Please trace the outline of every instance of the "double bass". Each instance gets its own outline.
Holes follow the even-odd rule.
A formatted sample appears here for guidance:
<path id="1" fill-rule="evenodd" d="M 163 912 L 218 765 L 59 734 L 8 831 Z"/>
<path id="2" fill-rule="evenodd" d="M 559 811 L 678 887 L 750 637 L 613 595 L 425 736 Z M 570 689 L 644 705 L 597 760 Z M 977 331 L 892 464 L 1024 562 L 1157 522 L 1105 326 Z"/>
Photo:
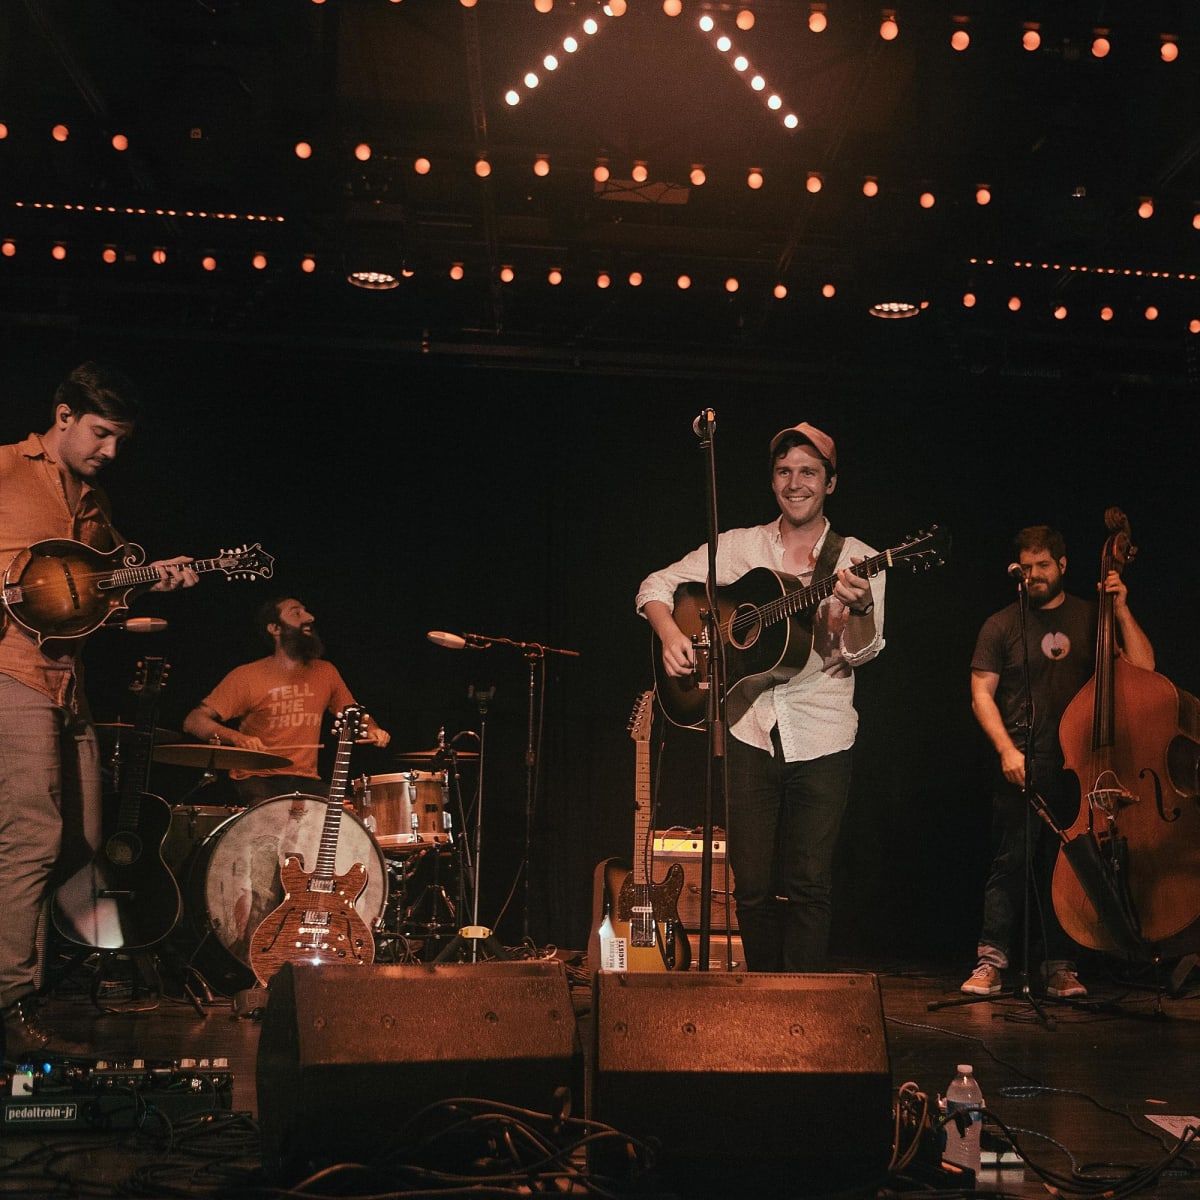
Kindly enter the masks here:
<path id="1" fill-rule="evenodd" d="M 1200 948 L 1200 701 L 1155 671 L 1136 666 L 1119 654 L 1115 639 L 1114 595 L 1100 590 L 1094 675 L 1067 706 L 1058 729 L 1066 767 L 1078 776 L 1081 800 L 1078 816 L 1066 833 L 1054 870 L 1052 888 L 1053 906 L 1067 935 L 1086 947 L 1149 961 L 1165 955 L 1188 954 Z M 1121 572 L 1136 553 L 1125 513 L 1110 507 L 1105 516 L 1108 533 L 1101 556 L 1101 585 L 1112 569 Z"/>

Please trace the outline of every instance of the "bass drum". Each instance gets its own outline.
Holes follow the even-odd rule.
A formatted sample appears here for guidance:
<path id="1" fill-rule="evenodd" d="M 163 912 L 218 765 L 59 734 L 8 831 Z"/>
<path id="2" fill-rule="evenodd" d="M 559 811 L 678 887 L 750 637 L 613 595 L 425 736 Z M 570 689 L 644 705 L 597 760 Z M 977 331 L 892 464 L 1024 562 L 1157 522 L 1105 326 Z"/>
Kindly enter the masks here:
<path id="1" fill-rule="evenodd" d="M 211 988 L 229 995 L 254 985 L 256 979 L 249 965 L 249 942 L 259 923 L 283 901 L 279 864 L 287 855 L 299 854 L 306 870 L 314 870 L 328 803 L 317 796 L 293 793 L 263 801 L 222 823 L 201 843 L 190 863 L 185 882 L 185 911 L 195 949 L 189 957 L 189 965 L 202 975 Z M 384 914 L 387 897 L 387 875 L 384 855 L 354 812 L 343 809 L 334 869 L 340 875 L 359 862 L 367 867 L 367 884 L 354 906 L 373 931 Z"/>

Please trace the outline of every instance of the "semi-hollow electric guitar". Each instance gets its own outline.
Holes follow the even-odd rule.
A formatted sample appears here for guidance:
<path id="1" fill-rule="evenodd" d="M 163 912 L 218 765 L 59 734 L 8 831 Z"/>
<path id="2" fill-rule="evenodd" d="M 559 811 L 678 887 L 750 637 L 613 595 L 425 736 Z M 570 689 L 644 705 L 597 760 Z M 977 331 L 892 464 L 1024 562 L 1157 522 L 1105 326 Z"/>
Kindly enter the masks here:
<path id="1" fill-rule="evenodd" d="M 157 568 L 145 564 L 145 551 L 135 543 L 123 544 L 106 553 L 71 539 L 47 539 L 16 553 L 4 573 L 1 617 L 5 613 L 36 638 L 39 645 L 50 639 L 71 639 L 86 636 L 109 619 L 121 615 L 136 596 L 152 588 L 159 580 Z M 198 573 L 221 571 L 229 578 L 272 578 L 274 559 L 257 544 L 222 551 L 216 556 L 180 564 Z"/>
<path id="2" fill-rule="evenodd" d="M 603 892 L 603 917 L 599 926 L 600 970 L 649 971 L 688 970 L 691 957 L 690 946 L 678 914 L 678 901 L 685 881 L 682 865 L 674 862 L 661 882 L 653 883 L 649 863 L 651 831 L 651 802 L 649 745 L 653 692 L 647 691 L 637 698 L 628 727 L 636 746 L 636 768 L 633 867 L 614 858 L 596 866 L 596 887 Z"/>
<path id="3" fill-rule="evenodd" d="M 726 651 L 727 690 L 758 680 L 765 686 L 789 680 L 805 666 L 813 645 L 812 616 L 820 603 L 832 594 L 837 581 L 836 573 L 804 587 L 796 577 L 768 568 L 754 568 L 729 586 L 717 588 L 721 639 Z M 652 666 L 659 700 L 668 718 L 677 726 L 696 728 L 704 723 L 707 708 L 708 662 L 707 632 L 709 608 L 704 583 L 684 583 L 675 591 L 673 616 L 681 631 L 692 639 L 697 671 L 687 677 L 668 676 L 662 661 L 662 645 L 656 634 L 652 638 Z M 906 566 L 914 570 L 943 564 L 950 550 L 950 534 L 936 525 L 850 568 L 860 578 L 871 578 L 890 568 Z"/>
<path id="4" fill-rule="evenodd" d="M 264 987 L 286 962 L 313 964 L 338 963 L 368 965 L 374 962 L 375 948 L 372 932 L 354 905 L 368 883 L 365 863 L 355 863 L 343 876 L 335 873 L 336 855 L 352 748 L 365 722 L 365 713 L 360 706 L 347 706 L 337 717 L 339 740 L 315 869 L 306 873 L 301 856 L 291 854 L 279 866 L 284 895 L 282 903 L 262 921 L 250 939 L 249 964 Z"/>
<path id="5" fill-rule="evenodd" d="M 78 945 L 103 949 L 142 949 L 155 945 L 170 933 L 181 915 L 181 896 L 175 879 L 162 857 L 162 846 L 170 825 L 171 808 L 163 799 L 147 792 L 158 700 L 169 668 L 164 659 L 148 657 L 139 667 L 132 689 L 139 695 L 135 727 L 123 748 L 121 784 L 115 801 L 106 801 L 102 819 L 102 843 L 90 862 L 56 889 L 51 907 L 53 923 L 64 938 Z"/>

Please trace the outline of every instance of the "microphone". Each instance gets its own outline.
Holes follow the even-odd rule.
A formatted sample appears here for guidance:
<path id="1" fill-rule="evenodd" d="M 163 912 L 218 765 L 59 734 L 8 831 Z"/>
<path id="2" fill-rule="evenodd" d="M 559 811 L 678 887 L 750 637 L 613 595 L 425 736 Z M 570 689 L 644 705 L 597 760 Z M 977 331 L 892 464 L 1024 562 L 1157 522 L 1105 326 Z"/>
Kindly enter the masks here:
<path id="1" fill-rule="evenodd" d="M 1017 581 L 1019 585 L 1023 587 L 1026 582 L 1026 578 L 1024 569 L 1019 562 L 1014 562 L 1009 564 L 1006 570 L 1006 574 Z"/>
<path id="2" fill-rule="evenodd" d="M 692 424 L 692 431 L 698 437 L 704 438 L 710 429 L 715 428 L 716 416 L 714 409 L 706 408 L 695 418 Z"/>
<path id="3" fill-rule="evenodd" d="M 468 643 L 465 638 L 455 634 L 443 631 L 429 631 L 426 636 L 429 641 L 444 648 L 452 650 L 461 650 L 467 648 Z"/>
<path id="4" fill-rule="evenodd" d="M 166 619 L 155 617 L 132 617 L 121 621 L 106 623 L 105 628 L 110 628 L 133 634 L 152 634 L 164 632 L 170 624 Z"/>

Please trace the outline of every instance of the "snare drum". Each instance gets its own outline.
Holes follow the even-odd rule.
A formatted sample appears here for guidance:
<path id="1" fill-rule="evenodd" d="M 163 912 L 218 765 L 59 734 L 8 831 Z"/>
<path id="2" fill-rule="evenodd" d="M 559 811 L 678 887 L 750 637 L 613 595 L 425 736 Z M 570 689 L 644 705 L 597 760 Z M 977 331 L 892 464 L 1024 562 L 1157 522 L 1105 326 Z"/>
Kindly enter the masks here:
<path id="1" fill-rule="evenodd" d="M 230 818 L 212 830 L 194 854 L 185 880 L 186 918 L 199 946 L 190 959 L 212 986 L 230 993 L 254 984 L 254 975 L 249 966 L 249 942 L 259 923 L 283 902 L 279 865 L 287 855 L 300 855 L 306 871 L 314 871 L 328 803 L 319 797 L 294 793 L 269 799 Z M 367 867 L 367 884 L 354 906 L 372 930 L 383 916 L 387 897 L 386 859 L 354 812 L 343 811 L 334 866 L 335 873 L 343 874 L 358 862 Z"/>
<path id="2" fill-rule="evenodd" d="M 443 843 L 451 841 L 451 826 L 446 773 L 411 771 L 407 772 L 360 777 L 353 784 L 353 809 L 382 848 L 400 850 L 431 843 Z"/>

